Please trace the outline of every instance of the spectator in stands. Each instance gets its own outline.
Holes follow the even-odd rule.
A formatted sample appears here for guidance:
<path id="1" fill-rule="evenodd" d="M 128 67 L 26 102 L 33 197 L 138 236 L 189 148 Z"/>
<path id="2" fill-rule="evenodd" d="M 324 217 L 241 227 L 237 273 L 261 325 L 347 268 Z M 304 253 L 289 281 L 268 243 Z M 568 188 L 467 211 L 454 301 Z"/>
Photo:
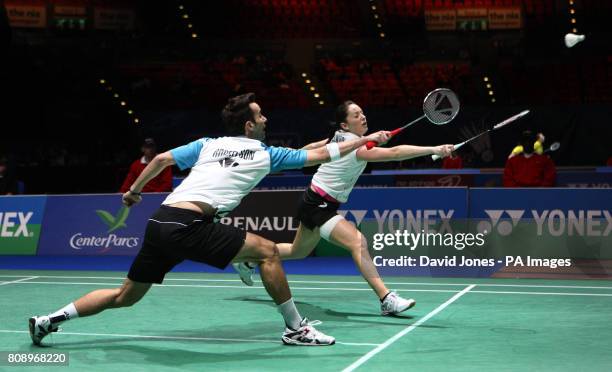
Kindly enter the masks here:
<path id="1" fill-rule="evenodd" d="M 372 67 L 368 61 L 366 60 L 364 60 L 360 62 L 358 66 L 358 71 L 361 76 L 364 74 L 370 74 L 372 71 Z"/>
<path id="2" fill-rule="evenodd" d="M 461 157 L 457 155 L 458 154 L 454 151 L 453 151 L 450 156 L 443 159 L 442 166 L 443 169 L 462 169 L 463 167 L 463 161 Z"/>
<path id="3" fill-rule="evenodd" d="M 543 154 L 544 150 L 543 146 L 545 141 L 545 137 L 542 133 L 538 133 L 536 137 L 536 141 L 534 142 L 533 147 L 535 153 L 541 155 Z M 511 158 L 523 152 L 524 148 L 523 149 L 523 145 L 519 144 L 513 149 L 508 158 Z"/>
<path id="4" fill-rule="evenodd" d="M 8 166 L 8 162 L 6 157 L 0 155 L 0 195 L 11 195 L 18 194 L 18 185 L 16 180 L 14 176 Z"/>
<path id="5" fill-rule="evenodd" d="M 554 186 L 556 178 L 556 172 L 554 163 L 548 156 L 535 153 L 531 145 L 535 139 L 531 131 L 524 131 L 522 137 L 521 144 L 523 147 L 523 152 L 508 159 L 504 170 L 503 181 L 504 187 L 550 187 Z"/>
<path id="6" fill-rule="evenodd" d="M 155 141 L 151 138 L 147 138 L 142 145 L 141 149 L 143 156 L 132 163 L 130 167 L 129 172 L 124 181 L 120 189 L 120 192 L 125 193 L 148 164 L 157 154 L 157 147 Z M 167 167 L 158 175 L 146 184 L 141 192 L 167 192 L 172 191 L 172 171 L 171 167 Z"/>

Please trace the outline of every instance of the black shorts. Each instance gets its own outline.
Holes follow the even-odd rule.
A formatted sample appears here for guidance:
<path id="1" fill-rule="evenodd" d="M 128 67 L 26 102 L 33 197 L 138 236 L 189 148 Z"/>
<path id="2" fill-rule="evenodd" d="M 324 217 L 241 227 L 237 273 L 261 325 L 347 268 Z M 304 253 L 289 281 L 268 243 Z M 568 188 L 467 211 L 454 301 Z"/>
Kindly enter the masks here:
<path id="1" fill-rule="evenodd" d="M 194 211 L 162 205 L 158 211 L 150 218 L 146 228 L 144 242 L 129 271 L 128 278 L 136 282 L 151 283 L 161 283 L 166 273 L 179 263 L 186 259 L 207 264 L 223 270 L 238 253 L 244 243 L 246 236 L 246 232 L 235 227 L 213 222 L 213 217 L 205 217 Z"/>
<path id="2" fill-rule="evenodd" d="M 329 220 L 338 214 L 337 211 L 340 206 L 340 203 L 334 202 L 327 200 L 308 187 L 302 197 L 298 205 L 297 218 L 301 223 L 309 229 L 312 230 L 323 225 Z"/>

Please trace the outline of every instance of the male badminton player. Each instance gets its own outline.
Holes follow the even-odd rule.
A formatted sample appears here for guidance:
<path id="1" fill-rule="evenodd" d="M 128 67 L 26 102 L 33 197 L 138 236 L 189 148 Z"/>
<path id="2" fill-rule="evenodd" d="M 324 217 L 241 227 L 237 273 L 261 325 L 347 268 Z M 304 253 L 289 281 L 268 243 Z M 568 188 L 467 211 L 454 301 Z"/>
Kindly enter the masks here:
<path id="1" fill-rule="evenodd" d="M 349 251 L 355 263 L 363 276 L 380 300 L 381 311 L 382 315 L 392 315 L 400 313 L 414 306 L 415 301 L 411 299 L 403 299 L 394 292 L 389 291 L 378 274 L 369 254 L 366 240 L 354 225 L 345 220 L 337 211 L 342 203 L 346 202 L 351 191 L 368 162 L 398 161 L 433 154 L 443 157 L 450 155 L 454 145 L 444 145 L 433 147 L 425 147 L 406 145 L 401 145 L 389 148 L 375 147 L 369 150 L 364 146 L 354 150 L 348 155 L 336 161 L 320 166 L 313 178 L 311 184 L 306 190 L 298 207 L 297 214 L 300 224 L 292 244 L 285 243 L 277 244 L 281 259 L 292 259 L 303 258 L 309 255 L 321 238 L 325 239 Z M 335 115 L 339 127 L 330 143 L 342 143 L 362 138 L 368 130 L 367 120 L 362 109 L 353 101 L 347 101 L 337 107 Z M 253 285 L 252 277 L 255 268 L 247 262 L 233 265 L 246 285 Z"/>
<path id="2" fill-rule="evenodd" d="M 191 168 L 190 174 L 165 200 L 158 211 L 149 219 L 142 247 L 132 264 L 126 279 L 120 288 L 95 290 L 47 316 L 35 316 L 29 319 L 30 334 L 34 344 L 39 345 L 46 335 L 58 330 L 58 325 L 68 320 L 96 314 L 107 309 L 130 306 L 138 302 L 147 292 L 153 283 L 162 283 L 166 273 L 185 259 L 204 263 L 223 269 L 231 262 L 250 261 L 259 264 L 264 286 L 278 307 L 286 326 L 281 340 L 287 345 L 333 345 L 336 339 L 316 330 L 308 320 L 300 315 L 294 303 L 281 263 L 276 245 L 260 236 L 218 223 L 219 219 L 233 210 L 264 176 L 273 171 L 316 165 L 331 160 L 335 160 L 372 140 L 382 144 L 389 139 L 388 132 L 379 132 L 367 137 L 360 137 L 341 143 L 333 143 L 310 150 L 295 150 L 277 147 L 267 147 L 261 141 L 265 138 L 266 120 L 253 94 L 249 93 L 229 99 L 222 113 L 225 124 L 244 137 L 203 138 L 156 156 L 142 172 L 123 196 L 123 204 L 130 206 L 141 201 L 141 192 L 145 184 L 167 167 L 175 164 L 181 169 Z"/>

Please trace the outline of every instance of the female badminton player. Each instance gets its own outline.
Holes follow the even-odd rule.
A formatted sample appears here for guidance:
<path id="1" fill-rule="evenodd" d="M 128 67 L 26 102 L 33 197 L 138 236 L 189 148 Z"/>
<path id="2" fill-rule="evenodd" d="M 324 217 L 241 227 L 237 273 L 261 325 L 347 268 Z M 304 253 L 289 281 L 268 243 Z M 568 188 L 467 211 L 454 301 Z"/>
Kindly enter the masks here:
<path id="1" fill-rule="evenodd" d="M 379 298 L 382 315 L 394 315 L 410 309 L 416 302 L 412 299 L 405 299 L 388 289 L 378 274 L 367 249 L 367 241 L 354 225 L 345 220 L 337 211 L 342 203 L 346 202 L 357 180 L 369 162 L 397 161 L 434 154 L 444 157 L 450 155 L 454 145 L 442 145 L 434 147 L 426 147 L 406 145 L 401 145 L 389 148 L 376 147 L 368 150 L 364 145 L 340 159 L 320 166 L 300 201 L 297 214 L 300 224 L 294 240 L 292 244 L 286 243 L 277 244 L 281 259 L 297 259 L 307 257 L 316 246 L 320 239 L 323 238 L 349 251 L 355 263 L 362 275 Z M 337 107 L 335 115 L 339 127 L 330 142 L 343 142 L 362 137 L 368 130 L 367 120 L 362 108 L 352 101 L 346 101 Z M 233 265 L 246 285 L 253 285 L 252 276 L 254 269 L 248 262 Z"/>

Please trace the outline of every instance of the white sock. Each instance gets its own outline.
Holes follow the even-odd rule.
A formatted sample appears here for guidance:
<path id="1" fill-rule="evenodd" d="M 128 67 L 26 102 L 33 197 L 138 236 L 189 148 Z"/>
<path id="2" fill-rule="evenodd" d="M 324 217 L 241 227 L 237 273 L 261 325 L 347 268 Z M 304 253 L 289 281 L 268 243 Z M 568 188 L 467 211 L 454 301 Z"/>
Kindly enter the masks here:
<path id="1" fill-rule="evenodd" d="M 74 303 L 71 303 L 55 312 L 48 315 L 50 318 L 52 324 L 61 324 L 62 322 L 76 318 L 79 316 Z"/>
<path id="2" fill-rule="evenodd" d="M 294 330 L 299 329 L 302 318 L 297 309 L 292 298 L 283 303 L 278 306 L 278 310 L 282 315 L 284 319 L 287 326 L 288 327 Z"/>

